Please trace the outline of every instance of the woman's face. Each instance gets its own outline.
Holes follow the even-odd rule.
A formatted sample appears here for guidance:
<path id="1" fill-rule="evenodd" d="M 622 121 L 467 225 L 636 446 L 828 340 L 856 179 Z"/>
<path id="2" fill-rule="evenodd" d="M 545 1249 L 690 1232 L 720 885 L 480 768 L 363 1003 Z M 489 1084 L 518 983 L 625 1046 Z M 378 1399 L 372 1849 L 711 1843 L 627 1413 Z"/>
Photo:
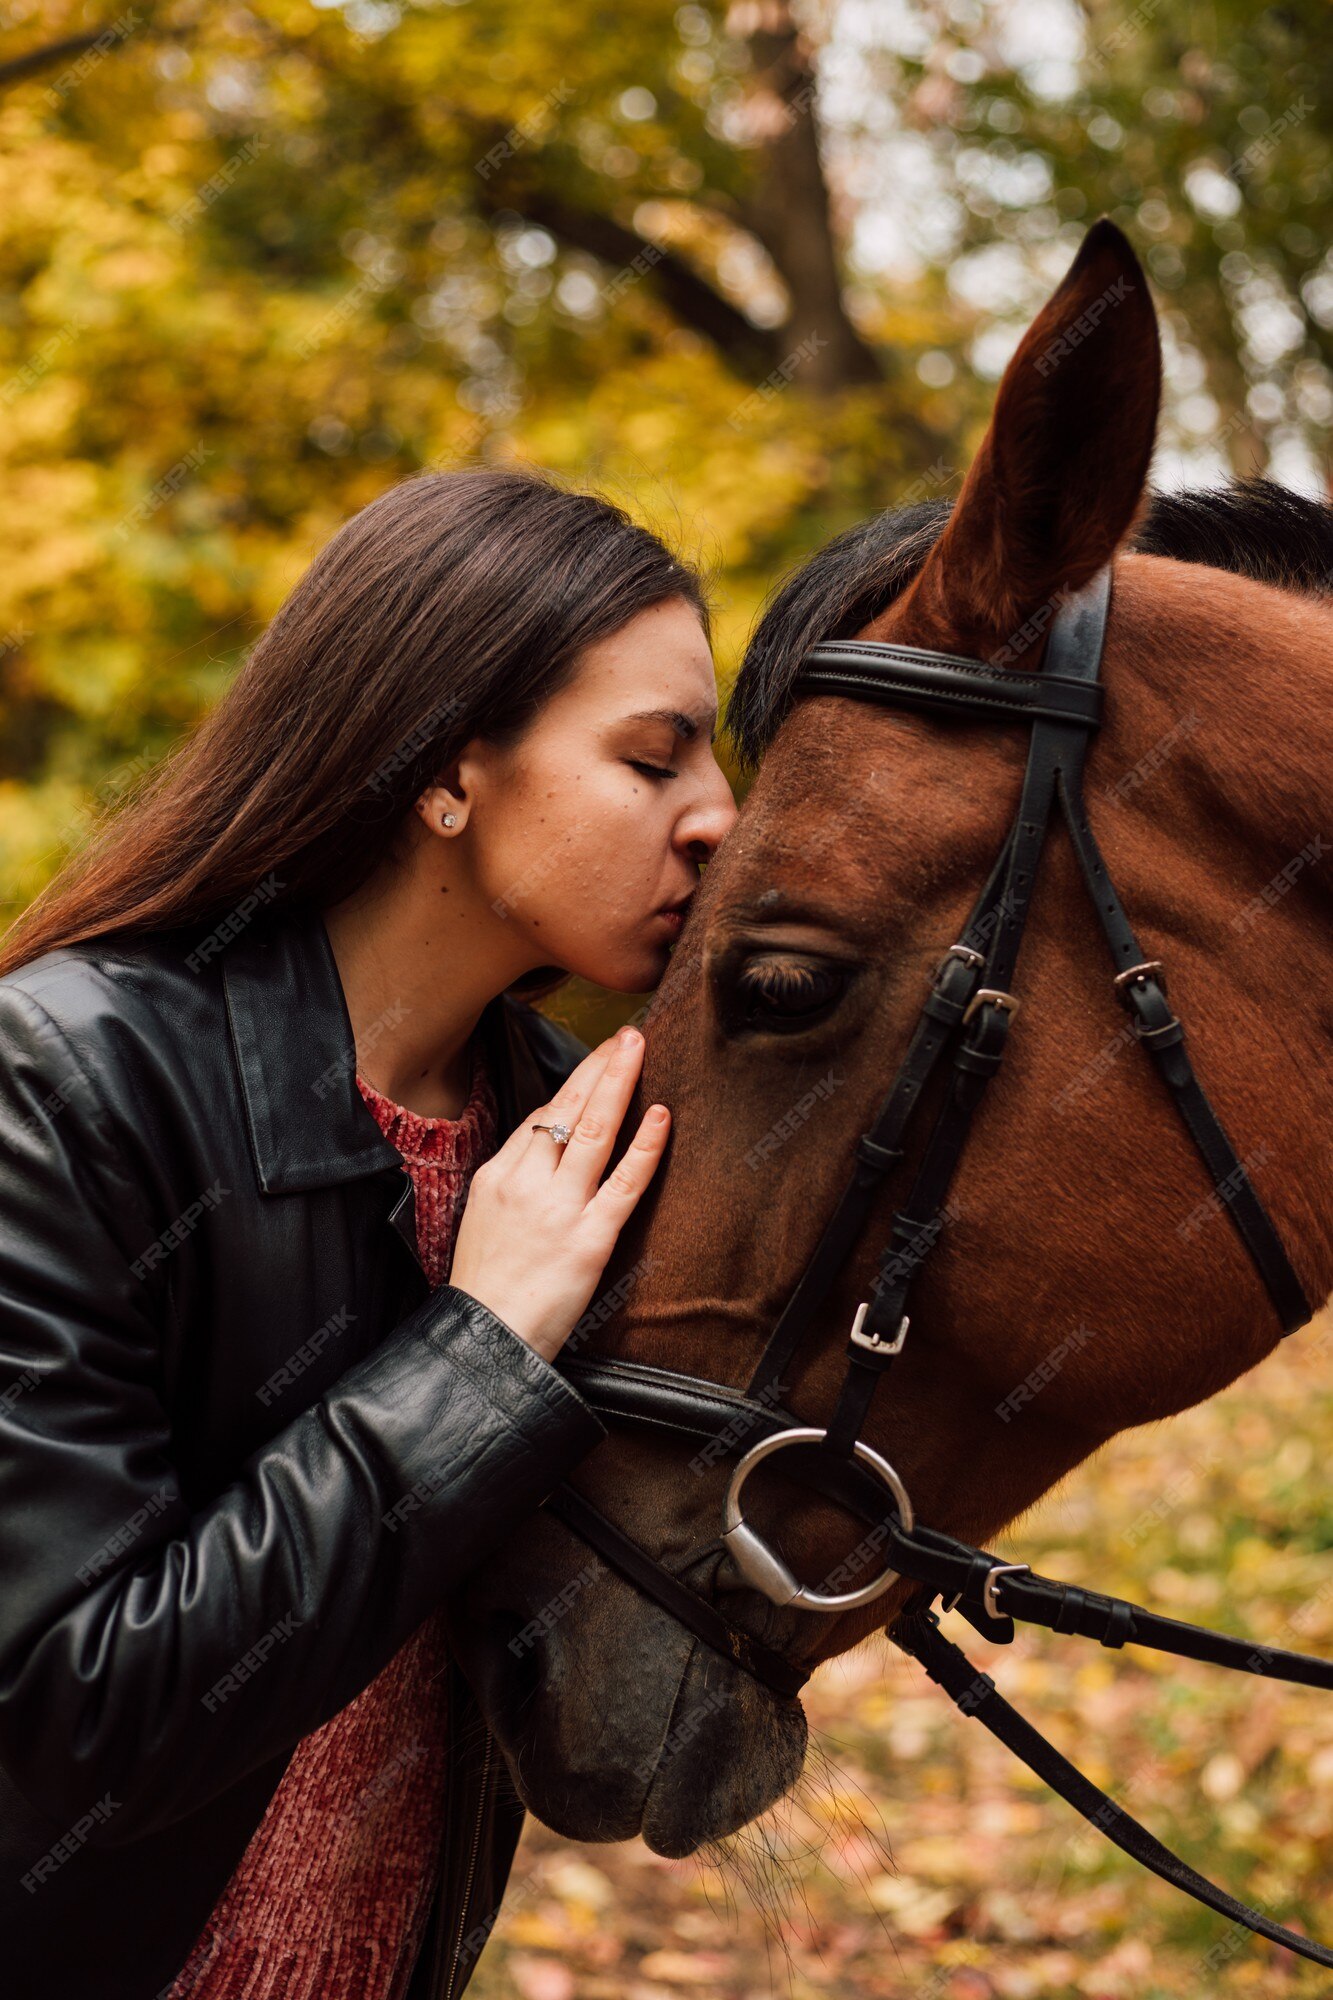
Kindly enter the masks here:
<path id="1" fill-rule="evenodd" d="M 659 984 L 680 926 L 662 917 L 663 906 L 686 897 L 737 815 L 730 783 L 712 753 L 718 700 L 712 659 L 698 616 L 686 599 L 677 597 L 650 608 L 584 651 L 570 685 L 551 698 L 517 744 L 503 751 L 479 737 L 458 758 L 459 785 L 470 801 L 471 860 L 485 904 L 523 939 L 533 965 L 556 965 L 617 992 L 647 992 Z"/>

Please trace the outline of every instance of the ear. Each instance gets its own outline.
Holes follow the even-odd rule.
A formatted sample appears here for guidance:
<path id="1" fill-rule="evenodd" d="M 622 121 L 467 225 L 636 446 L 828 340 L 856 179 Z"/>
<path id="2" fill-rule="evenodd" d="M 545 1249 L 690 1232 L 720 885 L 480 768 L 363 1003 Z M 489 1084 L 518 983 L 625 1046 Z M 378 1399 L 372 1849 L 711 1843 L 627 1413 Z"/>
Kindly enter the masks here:
<path id="1" fill-rule="evenodd" d="M 909 592 L 860 635 L 874 638 L 896 609 L 894 636 L 921 623 L 976 651 L 1002 646 L 1034 616 L 1083 584 L 1109 559 L 1139 512 L 1154 444 L 1162 374 L 1156 315 L 1143 271 L 1125 235 L 1105 217 L 1089 229 L 1067 274 L 1025 335 L 1003 376 L 991 424 L 944 530 Z"/>

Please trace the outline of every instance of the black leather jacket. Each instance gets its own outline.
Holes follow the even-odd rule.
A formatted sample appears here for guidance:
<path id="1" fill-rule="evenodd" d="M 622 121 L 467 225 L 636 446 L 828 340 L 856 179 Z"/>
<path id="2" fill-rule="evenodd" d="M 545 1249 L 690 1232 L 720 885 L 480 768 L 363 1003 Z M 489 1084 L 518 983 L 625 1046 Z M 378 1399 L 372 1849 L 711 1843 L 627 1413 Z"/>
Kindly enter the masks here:
<path id="1" fill-rule="evenodd" d="M 180 1972 L 301 1738 L 336 1714 L 371 1681 L 444 1597 L 604 1437 L 603 1425 L 561 1375 L 476 1299 L 447 1283 L 432 1291 L 416 1255 L 412 1182 L 357 1091 L 352 1027 L 322 917 L 270 908 L 226 938 L 167 932 L 52 951 L 0 980 L 0 1961 L 7 2000 L 155 2000 Z M 499 1905 L 524 1815 L 465 1680 L 451 1665 L 447 1821 L 430 1924 L 412 1982 L 412 2000 L 455 2000 Z M 587 1053 L 575 1038 L 507 995 L 481 1015 L 504 1137 Z"/>

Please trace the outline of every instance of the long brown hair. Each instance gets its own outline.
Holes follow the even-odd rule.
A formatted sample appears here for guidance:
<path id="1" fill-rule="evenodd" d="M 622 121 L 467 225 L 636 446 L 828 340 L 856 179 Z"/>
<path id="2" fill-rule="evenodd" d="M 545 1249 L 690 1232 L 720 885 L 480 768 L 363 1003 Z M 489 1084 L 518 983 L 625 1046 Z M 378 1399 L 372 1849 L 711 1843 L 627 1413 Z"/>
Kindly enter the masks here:
<path id="1" fill-rule="evenodd" d="M 311 564 L 252 649 L 224 696 L 196 729 L 136 789 L 101 816 L 90 838 L 11 925 L 0 947 L 0 976 L 57 947 L 104 935 L 212 926 L 251 897 L 323 908 L 354 892 L 392 847 L 416 797 L 474 735 L 510 745 L 574 673 L 579 652 L 652 605 L 679 594 L 709 623 L 705 586 L 698 572 L 608 499 L 572 490 L 533 468 L 507 467 L 424 473 L 393 486 L 344 524 Z M 531 997 L 562 983 L 563 969 L 543 966 L 509 989 Z"/>

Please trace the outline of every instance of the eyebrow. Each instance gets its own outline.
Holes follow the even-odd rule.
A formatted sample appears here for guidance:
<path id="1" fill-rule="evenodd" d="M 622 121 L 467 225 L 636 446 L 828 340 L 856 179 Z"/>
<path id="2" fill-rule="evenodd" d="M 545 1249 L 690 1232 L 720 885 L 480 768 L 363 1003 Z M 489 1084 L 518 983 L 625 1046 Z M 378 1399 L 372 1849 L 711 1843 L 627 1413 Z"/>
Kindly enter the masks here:
<path id="1" fill-rule="evenodd" d="M 690 741 L 699 733 L 699 723 L 682 712 L 668 707 L 660 707 L 635 712 L 621 719 L 627 722 L 662 722 L 668 724 L 683 740 Z M 709 738 L 710 743 L 716 741 L 716 719 Z"/>

